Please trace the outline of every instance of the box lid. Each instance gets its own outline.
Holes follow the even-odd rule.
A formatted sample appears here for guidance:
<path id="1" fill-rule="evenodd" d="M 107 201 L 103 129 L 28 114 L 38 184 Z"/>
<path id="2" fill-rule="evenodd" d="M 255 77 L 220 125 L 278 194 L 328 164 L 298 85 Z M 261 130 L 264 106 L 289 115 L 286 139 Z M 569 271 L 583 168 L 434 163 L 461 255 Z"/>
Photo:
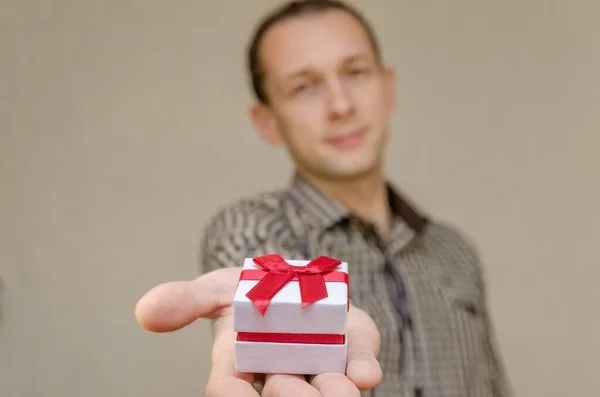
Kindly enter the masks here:
<path id="1" fill-rule="evenodd" d="M 327 297 L 302 309 L 299 281 L 291 281 L 282 288 L 272 299 L 264 317 L 246 295 L 258 282 L 257 280 L 240 280 L 233 302 L 234 318 L 234 331 L 239 332 L 303 333 L 320 334 L 345 334 L 347 323 L 348 297 L 348 285 L 344 282 L 332 282 L 326 281 Z M 262 269 L 251 258 L 245 258 L 243 270 Z M 287 263 L 293 266 L 306 266 L 310 260 L 286 260 Z M 347 262 L 342 262 L 334 271 L 348 274 L 348 266 Z"/>

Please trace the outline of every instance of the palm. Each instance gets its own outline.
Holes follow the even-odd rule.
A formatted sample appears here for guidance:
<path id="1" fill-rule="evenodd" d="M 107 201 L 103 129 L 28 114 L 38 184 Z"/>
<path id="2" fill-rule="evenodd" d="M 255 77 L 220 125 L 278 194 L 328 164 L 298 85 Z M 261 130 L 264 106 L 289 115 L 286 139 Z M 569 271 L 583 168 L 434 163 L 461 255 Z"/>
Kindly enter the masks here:
<path id="1" fill-rule="evenodd" d="M 160 285 L 148 292 L 137 304 L 136 315 L 142 327 L 155 332 L 167 332 L 179 329 L 199 318 L 213 319 L 214 335 L 212 358 L 212 367 L 207 386 L 206 395 L 210 397 L 230 396 L 249 397 L 259 397 L 258 393 L 252 386 L 261 374 L 236 373 L 234 367 L 234 348 L 235 334 L 233 326 L 232 303 L 240 273 L 242 268 L 227 268 L 208 273 L 191 282 L 173 282 Z M 309 396 L 328 396 L 332 395 L 359 396 L 359 389 L 368 389 L 376 385 L 381 379 L 381 371 L 376 358 L 379 352 L 379 335 L 374 324 L 368 315 L 361 310 L 351 307 L 348 317 L 348 353 L 347 376 L 341 374 L 329 373 L 315 376 L 308 382 L 302 376 L 279 374 L 267 375 L 261 396 L 274 397 L 294 395 Z"/>

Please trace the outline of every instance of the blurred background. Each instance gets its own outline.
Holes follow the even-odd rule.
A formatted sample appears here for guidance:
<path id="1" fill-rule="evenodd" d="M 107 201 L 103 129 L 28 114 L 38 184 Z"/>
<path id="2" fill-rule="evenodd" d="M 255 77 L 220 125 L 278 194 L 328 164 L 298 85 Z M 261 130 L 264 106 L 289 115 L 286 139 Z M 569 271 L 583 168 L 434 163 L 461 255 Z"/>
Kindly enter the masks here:
<path id="1" fill-rule="evenodd" d="M 132 396 L 203 396 L 210 363 L 211 334 L 203 320 L 177 333 L 158 335 L 143 331 L 134 318 L 136 300 L 157 283 L 197 277 L 199 243 L 206 220 L 225 202 L 287 184 L 291 171 L 285 152 L 265 146 L 257 136 L 246 113 L 252 100 L 245 75 L 245 47 L 256 21 L 279 0 L 144 1 L 2 0 L 0 4 L 0 272 L 3 287 L 0 292 L 0 393 L 1 397 Z M 600 348 L 599 290 L 600 159 L 596 156 L 600 143 L 600 2 L 593 0 L 445 1 L 365 0 L 353 2 L 370 18 L 380 36 L 386 60 L 397 67 L 399 103 L 388 160 L 390 179 L 431 215 L 455 224 L 476 241 L 484 256 L 496 333 L 513 384 L 519 396 L 592 396 L 600 389 L 596 371 Z"/>

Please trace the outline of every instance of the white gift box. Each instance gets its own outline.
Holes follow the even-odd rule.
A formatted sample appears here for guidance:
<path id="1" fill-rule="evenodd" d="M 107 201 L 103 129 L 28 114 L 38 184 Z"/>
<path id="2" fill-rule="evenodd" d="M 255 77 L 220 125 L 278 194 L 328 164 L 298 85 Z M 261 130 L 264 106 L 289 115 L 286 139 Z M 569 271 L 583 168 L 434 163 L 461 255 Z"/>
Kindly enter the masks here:
<path id="1" fill-rule="evenodd" d="M 244 264 L 242 273 L 233 302 L 234 329 L 237 333 L 235 344 L 235 368 L 237 372 L 294 374 L 311 375 L 328 372 L 345 373 L 347 353 L 347 317 L 349 305 L 348 264 L 342 261 L 332 270 L 323 274 L 327 297 L 303 307 L 299 276 L 288 282 L 271 298 L 264 316 L 252 300 L 246 296 L 269 272 L 256 264 L 253 258 L 246 258 Z M 309 264 L 311 260 L 289 260 L 284 261 L 293 267 L 303 267 Z"/>

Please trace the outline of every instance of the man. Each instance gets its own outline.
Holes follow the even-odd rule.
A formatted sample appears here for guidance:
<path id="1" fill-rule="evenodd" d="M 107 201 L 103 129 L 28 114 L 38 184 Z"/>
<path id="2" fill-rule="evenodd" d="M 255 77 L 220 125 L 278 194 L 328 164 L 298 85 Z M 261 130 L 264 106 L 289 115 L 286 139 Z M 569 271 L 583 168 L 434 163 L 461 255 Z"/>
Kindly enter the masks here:
<path id="1" fill-rule="evenodd" d="M 237 201 L 218 212 L 207 227 L 202 252 L 203 275 L 193 282 L 166 283 L 150 291 L 137 305 L 137 318 L 144 327 L 155 332 L 175 331 L 199 317 L 215 319 L 212 369 L 207 387 L 207 396 L 258 396 L 253 386 L 260 374 L 235 374 L 233 364 L 233 332 L 230 306 L 243 259 L 276 252 L 285 257 L 310 259 L 325 254 L 350 263 L 352 309 L 349 314 L 349 351 L 346 375 L 324 374 L 309 378 L 287 375 L 266 376 L 262 396 L 360 396 L 382 397 L 401 396 L 509 396 L 509 391 L 500 360 L 496 354 L 486 306 L 483 274 L 475 251 L 456 230 L 421 216 L 385 179 L 382 158 L 388 137 L 388 127 L 395 103 L 395 79 L 393 70 L 383 65 L 377 41 L 369 25 L 359 13 L 341 2 L 312 0 L 288 3 L 263 21 L 250 46 L 249 61 L 253 87 L 258 100 L 249 113 L 262 138 L 271 144 L 285 144 L 297 172 L 288 188 Z"/>

